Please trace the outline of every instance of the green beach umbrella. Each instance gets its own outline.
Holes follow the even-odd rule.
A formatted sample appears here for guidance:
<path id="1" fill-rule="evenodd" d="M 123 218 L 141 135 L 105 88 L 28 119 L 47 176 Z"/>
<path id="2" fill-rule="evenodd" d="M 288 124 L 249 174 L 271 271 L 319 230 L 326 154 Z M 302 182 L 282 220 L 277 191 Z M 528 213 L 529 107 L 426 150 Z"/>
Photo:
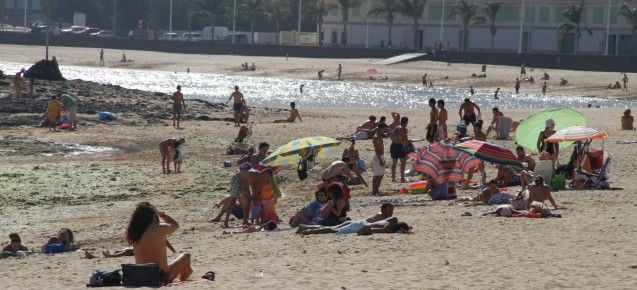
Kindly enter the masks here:
<path id="1" fill-rule="evenodd" d="M 552 108 L 535 113 L 530 116 L 520 123 L 515 132 L 515 139 L 516 143 L 537 154 L 537 142 L 539 133 L 545 129 L 547 120 L 552 118 L 555 122 L 555 129 L 556 131 L 573 126 L 586 126 L 586 117 L 579 112 L 575 110 L 567 108 Z M 560 149 L 570 146 L 573 142 L 560 142 Z"/>

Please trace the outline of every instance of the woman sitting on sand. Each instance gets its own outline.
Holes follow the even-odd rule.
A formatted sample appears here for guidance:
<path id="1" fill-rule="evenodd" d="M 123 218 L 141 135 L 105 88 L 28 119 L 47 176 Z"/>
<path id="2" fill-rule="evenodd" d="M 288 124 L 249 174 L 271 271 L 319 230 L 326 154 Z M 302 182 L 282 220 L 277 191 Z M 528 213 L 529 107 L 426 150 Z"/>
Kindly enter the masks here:
<path id="1" fill-rule="evenodd" d="M 326 191 L 328 194 L 329 201 L 327 203 L 321 210 L 321 220 L 319 220 L 317 224 L 323 226 L 333 226 L 338 225 L 348 220 L 347 215 L 348 210 L 349 212 L 349 203 L 344 197 L 341 185 L 338 183 L 332 183 L 326 187 Z"/>
<path id="2" fill-rule="evenodd" d="M 634 119 L 632 115 L 631 116 L 631 111 L 630 109 L 626 109 L 624 112 L 622 117 L 621 118 L 621 129 L 624 130 L 633 130 L 635 129 L 633 125 L 634 121 Z"/>
<path id="3" fill-rule="evenodd" d="M 50 238 L 47 243 L 43 245 L 41 249 L 43 253 L 48 254 L 53 253 L 57 253 L 68 252 L 78 250 L 79 246 L 75 244 L 73 232 L 67 228 L 61 228 L 57 235 Z"/>
<path id="4" fill-rule="evenodd" d="M 315 200 L 309 203 L 303 208 L 290 218 L 289 223 L 291 227 L 297 227 L 301 224 L 308 224 L 313 225 L 317 223 L 321 218 L 321 209 L 325 206 L 328 201 L 328 195 L 324 188 L 319 188 L 315 193 Z"/>

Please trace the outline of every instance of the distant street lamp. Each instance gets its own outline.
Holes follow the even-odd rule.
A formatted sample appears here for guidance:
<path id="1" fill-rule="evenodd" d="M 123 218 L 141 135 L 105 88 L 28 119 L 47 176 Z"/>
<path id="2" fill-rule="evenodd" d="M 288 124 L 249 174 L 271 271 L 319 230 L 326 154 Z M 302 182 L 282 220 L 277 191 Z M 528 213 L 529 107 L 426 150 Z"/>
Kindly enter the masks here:
<path id="1" fill-rule="evenodd" d="M 302 4 L 302 0 L 299 0 L 298 17 L 298 30 L 297 34 L 298 34 L 297 40 L 297 44 L 300 45 L 300 41 L 301 27 L 301 21 L 302 15 L 301 17 Z"/>
<path id="2" fill-rule="evenodd" d="M 236 33 L 236 16 L 237 0 L 234 0 L 233 13 L 233 26 L 232 31 L 233 29 L 232 43 L 235 43 Z"/>
<path id="3" fill-rule="evenodd" d="M 172 23 L 173 19 L 173 0 L 170 0 L 169 19 L 169 32 L 172 33 L 172 29 L 173 27 Z"/>
<path id="4" fill-rule="evenodd" d="M 522 54 L 523 50 L 522 46 L 523 42 L 523 34 L 525 17 L 524 12 L 525 14 L 525 0 L 522 0 L 521 10 L 519 38 L 519 42 L 518 53 Z"/>

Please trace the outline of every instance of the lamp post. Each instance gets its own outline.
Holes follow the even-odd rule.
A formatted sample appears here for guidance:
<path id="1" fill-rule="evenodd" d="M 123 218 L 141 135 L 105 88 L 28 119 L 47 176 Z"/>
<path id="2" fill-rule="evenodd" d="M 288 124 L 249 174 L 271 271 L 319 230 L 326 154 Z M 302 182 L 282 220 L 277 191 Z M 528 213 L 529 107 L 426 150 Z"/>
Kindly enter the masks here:
<path id="1" fill-rule="evenodd" d="M 169 18 L 169 33 L 172 33 L 172 29 L 173 27 L 172 23 L 173 19 L 173 0 L 170 0 Z"/>
<path id="2" fill-rule="evenodd" d="M 236 16 L 237 0 L 234 0 L 233 9 L 233 29 L 232 27 L 233 34 L 232 39 L 232 43 L 235 43 L 236 33 Z"/>
<path id="3" fill-rule="evenodd" d="M 369 15 L 366 15 L 366 24 L 365 41 L 365 48 L 369 48 Z M 369 6 L 371 5 L 370 2 L 372 0 L 368 0 L 367 3 L 367 12 L 369 13 L 371 7 Z"/>
<path id="4" fill-rule="evenodd" d="M 28 0 L 24 0 L 24 31 L 26 34 L 27 20 L 27 14 Z M 48 27 L 47 28 L 48 30 Z"/>
<path id="5" fill-rule="evenodd" d="M 524 16 L 525 10 L 525 0 L 522 0 L 521 10 L 520 25 L 519 38 L 519 42 L 518 53 L 520 53 L 521 54 L 523 50 L 522 46 L 523 42 L 523 34 L 524 26 L 525 14 Z"/>
<path id="6" fill-rule="evenodd" d="M 445 0 L 443 0 L 442 3 L 441 21 L 440 28 L 440 40 L 441 44 L 443 40 L 444 20 L 445 16 L 444 18 L 445 12 L 444 14 L 445 8 Z"/>
<path id="7" fill-rule="evenodd" d="M 301 23 L 302 19 L 301 20 L 302 16 L 301 14 L 302 8 L 302 0 L 299 0 L 298 15 L 298 20 L 297 37 L 297 45 L 300 45 Z"/>

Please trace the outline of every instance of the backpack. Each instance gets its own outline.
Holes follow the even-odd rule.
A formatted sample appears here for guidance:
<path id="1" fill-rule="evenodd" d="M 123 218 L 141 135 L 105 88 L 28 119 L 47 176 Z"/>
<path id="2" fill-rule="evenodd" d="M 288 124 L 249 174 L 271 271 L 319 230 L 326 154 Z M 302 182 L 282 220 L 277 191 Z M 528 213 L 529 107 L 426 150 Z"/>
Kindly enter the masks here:
<path id="1" fill-rule="evenodd" d="M 104 287 L 117 286 L 121 286 L 121 275 L 118 270 L 110 272 L 99 270 L 94 270 L 89 280 L 87 287 Z"/>

